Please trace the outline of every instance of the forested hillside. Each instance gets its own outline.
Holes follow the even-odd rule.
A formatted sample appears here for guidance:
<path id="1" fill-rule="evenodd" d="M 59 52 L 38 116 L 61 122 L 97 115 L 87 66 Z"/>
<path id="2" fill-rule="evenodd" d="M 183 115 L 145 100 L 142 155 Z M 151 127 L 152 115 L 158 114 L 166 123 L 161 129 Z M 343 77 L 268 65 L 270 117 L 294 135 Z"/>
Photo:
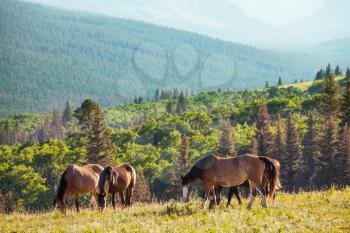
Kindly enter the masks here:
<path id="1" fill-rule="evenodd" d="M 90 97 L 100 102 L 103 106 L 130 101 L 136 95 L 145 97 L 152 96 L 156 88 L 165 89 L 177 88 L 190 91 L 215 90 L 219 87 L 238 89 L 262 87 L 266 81 L 275 81 L 278 76 L 282 76 L 286 82 L 311 78 L 311 71 L 333 60 L 344 66 L 343 60 L 335 59 L 338 55 L 325 56 L 319 53 L 316 57 L 306 54 L 288 54 L 262 50 L 239 44 L 217 40 L 196 34 L 133 21 L 83 13 L 76 13 L 18 1 L 2 0 L 0 7 L 0 115 L 6 115 L 23 112 L 48 112 L 54 107 L 62 107 L 68 98 L 74 107 L 84 99 Z"/>
<path id="2" fill-rule="evenodd" d="M 25 114 L 0 119 L 0 163 L 0 206 L 7 211 L 19 209 L 36 209 L 49 208 L 62 172 L 71 164 L 98 163 L 102 165 L 128 163 L 135 167 L 139 177 L 134 201 L 146 201 L 176 198 L 180 195 L 179 176 L 187 171 L 193 162 L 206 155 L 214 153 L 223 156 L 233 156 L 245 153 L 251 153 L 278 159 L 282 165 L 281 175 L 283 191 L 291 192 L 300 189 L 309 190 L 320 189 L 334 185 L 341 187 L 350 183 L 350 68 L 345 75 L 334 76 L 330 65 L 324 70 L 320 70 L 315 81 L 311 84 L 299 83 L 285 86 L 281 78 L 276 85 L 257 90 L 233 91 L 216 90 L 192 95 L 180 90 L 157 90 L 150 102 L 139 97 L 135 99 L 133 104 L 119 105 L 102 110 L 96 101 L 89 99 L 84 100 L 78 108 L 73 107 L 67 102 L 63 110 L 53 109 L 53 113 L 43 115 Z M 196 193 L 200 195 L 201 189 L 196 186 Z M 333 73 L 340 72 L 337 67 Z"/>

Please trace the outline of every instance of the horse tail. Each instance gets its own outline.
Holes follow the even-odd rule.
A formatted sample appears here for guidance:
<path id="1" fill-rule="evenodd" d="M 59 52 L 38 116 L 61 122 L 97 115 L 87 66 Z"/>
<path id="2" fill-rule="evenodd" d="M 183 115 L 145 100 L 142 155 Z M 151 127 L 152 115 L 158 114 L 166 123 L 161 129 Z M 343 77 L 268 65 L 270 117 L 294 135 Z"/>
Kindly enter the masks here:
<path id="1" fill-rule="evenodd" d="M 58 200 L 62 202 L 62 203 L 64 202 L 63 198 L 64 200 L 64 195 L 68 184 L 67 183 L 66 178 L 65 180 L 65 176 L 67 172 L 70 167 L 66 169 L 62 175 L 60 179 L 59 186 L 57 192 L 56 199 L 55 197 L 54 203 L 55 205 L 56 200 Z"/>
<path id="2" fill-rule="evenodd" d="M 265 164 L 265 168 L 263 178 L 267 183 L 265 189 L 266 193 L 269 197 L 273 196 L 276 190 L 280 184 L 279 177 L 279 167 L 277 167 L 277 164 L 271 159 L 267 157 L 261 156 L 258 158 L 263 161 Z M 264 184 L 263 184 L 264 186 L 266 185 Z"/>
<path id="3" fill-rule="evenodd" d="M 136 172 L 134 168 L 132 166 L 128 165 L 126 166 L 129 172 L 131 172 L 131 182 L 130 182 L 132 185 L 132 187 L 135 187 L 136 183 Z"/>

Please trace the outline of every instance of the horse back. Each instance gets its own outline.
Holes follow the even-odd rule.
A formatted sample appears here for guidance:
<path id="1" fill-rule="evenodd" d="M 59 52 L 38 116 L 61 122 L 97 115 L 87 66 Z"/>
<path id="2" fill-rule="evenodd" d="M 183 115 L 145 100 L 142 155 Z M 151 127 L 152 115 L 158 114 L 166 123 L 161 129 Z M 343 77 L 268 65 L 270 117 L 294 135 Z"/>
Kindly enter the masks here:
<path id="1" fill-rule="evenodd" d="M 132 185 L 134 186 L 136 181 L 136 173 L 134 169 L 134 168 L 127 164 L 122 164 L 124 165 L 120 165 L 113 168 L 113 170 L 117 172 L 118 176 L 117 183 L 117 190 L 123 190 Z"/>
<path id="2" fill-rule="evenodd" d="M 99 174 L 95 172 L 92 168 L 93 166 L 87 166 L 82 167 L 75 165 L 70 165 L 65 175 L 65 178 L 67 182 L 67 192 L 72 194 L 77 193 L 88 193 L 92 191 L 96 188 L 98 184 Z"/>

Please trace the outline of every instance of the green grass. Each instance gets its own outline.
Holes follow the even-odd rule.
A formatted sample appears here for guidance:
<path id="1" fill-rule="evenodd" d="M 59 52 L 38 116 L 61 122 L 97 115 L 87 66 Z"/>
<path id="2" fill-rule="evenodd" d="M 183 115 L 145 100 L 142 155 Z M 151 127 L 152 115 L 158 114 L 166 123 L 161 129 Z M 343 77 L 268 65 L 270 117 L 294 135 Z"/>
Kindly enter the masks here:
<path id="1" fill-rule="evenodd" d="M 170 202 L 162 204 L 136 204 L 129 209 L 108 210 L 101 214 L 100 212 L 86 209 L 79 213 L 70 210 L 66 216 L 57 211 L 33 214 L 21 213 L 0 216 L 0 232 L 319 232 L 350 232 L 350 188 L 340 191 L 333 189 L 322 192 L 301 193 L 296 195 L 288 194 L 278 194 L 276 205 L 263 210 L 259 205 L 261 199 L 257 198 L 251 211 L 246 209 L 247 199 L 242 206 L 238 206 L 234 199 L 234 207 L 225 208 L 224 204 L 209 211 L 200 209 L 200 200 L 194 200 L 189 204 L 183 204 L 179 202 Z"/>
<path id="2" fill-rule="evenodd" d="M 285 88 L 292 87 L 300 89 L 301 91 L 305 91 L 307 90 L 313 85 L 322 83 L 322 80 L 315 80 L 317 81 L 311 80 L 313 81 L 306 81 L 301 83 L 297 83 L 291 84 L 282 85 L 281 88 Z M 337 76 L 336 75 L 335 80 L 339 82 L 340 81 L 345 78 L 343 77 L 345 76 Z"/>

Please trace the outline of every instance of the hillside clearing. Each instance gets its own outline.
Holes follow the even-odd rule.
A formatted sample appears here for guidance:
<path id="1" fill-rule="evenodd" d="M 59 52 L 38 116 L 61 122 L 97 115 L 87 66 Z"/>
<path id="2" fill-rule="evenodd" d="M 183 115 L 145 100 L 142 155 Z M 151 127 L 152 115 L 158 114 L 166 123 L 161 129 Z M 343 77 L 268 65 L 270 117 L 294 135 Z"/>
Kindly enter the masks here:
<path id="1" fill-rule="evenodd" d="M 247 200 L 244 200 L 243 206 L 238 207 L 235 199 L 234 207 L 224 208 L 224 203 L 212 210 L 201 210 L 199 200 L 193 201 L 188 206 L 178 202 L 171 202 L 163 204 L 136 204 L 130 209 L 119 209 L 115 212 L 109 209 L 102 214 L 98 211 L 84 210 L 80 213 L 69 211 L 65 217 L 57 211 L 34 214 L 17 213 L 0 216 L 0 232 L 7 232 L 350 232 L 350 188 L 340 191 L 332 189 L 322 192 L 303 193 L 294 195 L 282 193 L 278 195 L 276 206 L 265 209 L 260 208 L 258 198 L 251 211 L 246 210 Z"/>

